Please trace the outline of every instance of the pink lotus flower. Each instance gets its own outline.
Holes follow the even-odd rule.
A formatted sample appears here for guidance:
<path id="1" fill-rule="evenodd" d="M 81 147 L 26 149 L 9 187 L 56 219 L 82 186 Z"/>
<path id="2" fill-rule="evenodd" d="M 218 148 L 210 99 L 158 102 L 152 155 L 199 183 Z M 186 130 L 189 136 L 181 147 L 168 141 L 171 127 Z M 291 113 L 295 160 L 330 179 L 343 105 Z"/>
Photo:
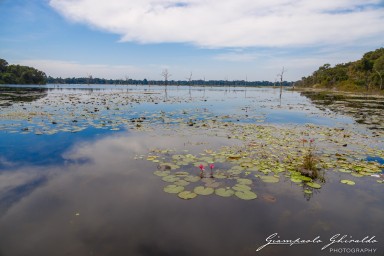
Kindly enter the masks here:
<path id="1" fill-rule="evenodd" d="M 214 165 L 212 162 L 209 166 L 211 171 L 210 174 L 210 178 L 214 178 L 213 175 L 213 171 Z"/>
<path id="2" fill-rule="evenodd" d="M 310 139 L 310 143 L 313 143 L 315 140 L 314 139 Z"/>
<path id="3" fill-rule="evenodd" d="M 201 171 L 204 171 L 205 169 L 203 165 L 201 164 L 200 163 L 199 167 Z"/>

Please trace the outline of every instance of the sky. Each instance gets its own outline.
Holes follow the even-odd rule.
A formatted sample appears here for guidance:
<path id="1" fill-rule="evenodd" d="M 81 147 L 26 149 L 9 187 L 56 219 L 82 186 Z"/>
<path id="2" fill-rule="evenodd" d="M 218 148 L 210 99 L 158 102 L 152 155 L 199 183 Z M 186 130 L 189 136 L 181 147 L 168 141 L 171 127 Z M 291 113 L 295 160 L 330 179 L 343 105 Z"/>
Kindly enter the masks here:
<path id="1" fill-rule="evenodd" d="M 106 1 L 90 0 L 0 0 L 0 58 L 7 60 L 9 64 L 16 64 L 32 66 L 41 70 L 51 77 L 84 77 L 89 76 L 112 79 L 141 79 L 162 80 L 162 70 L 167 69 L 171 75 L 169 80 L 187 80 L 192 73 L 192 79 L 221 80 L 275 81 L 284 66 L 284 80 L 295 81 L 310 74 L 327 62 L 332 65 L 354 61 L 361 58 L 364 53 L 384 46 L 384 0 L 203 0 L 110 0 Z"/>

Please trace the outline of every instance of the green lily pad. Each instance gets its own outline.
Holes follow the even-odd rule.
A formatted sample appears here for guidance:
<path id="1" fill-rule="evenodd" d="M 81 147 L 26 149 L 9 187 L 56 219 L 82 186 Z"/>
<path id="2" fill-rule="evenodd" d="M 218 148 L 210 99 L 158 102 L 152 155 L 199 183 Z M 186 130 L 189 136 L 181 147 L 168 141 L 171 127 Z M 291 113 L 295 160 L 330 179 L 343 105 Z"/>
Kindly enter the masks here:
<path id="1" fill-rule="evenodd" d="M 196 193 L 189 191 L 182 191 L 184 192 L 180 192 L 178 195 L 178 197 L 180 197 L 182 199 L 187 200 L 195 198 L 197 195 Z"/>
<path id="2" fill-rule="evenodd" d="M 207 187 L 199 186 L 194 188 L 194 193 L 201 195 L 208 195 L 213 194 L 214 190 L 213 188 Z"/>
<path id="3" fill-rule="evenodd" d="M 350 180 L 341 180 L 340 182 L 344 184 L 351 185 L 355 185 L 355 182 Z"/>
<path id="4" fill-rule="evenodd" d="M 234 191 L 230 189 L 220 188 L 218 189 L 216 189 L 215 192 L 216 195 L 224 197 L 229 197 L 233 195 L 234 193 Z"/>
<path id="5" fill-rule="evenodd" d="M 250 191 L 236 191 L 235 194 L 238 198 L 245 200 L 252 200 L 257 198 L 257 196 L 254 192 Z"/>
<path id="6" fill-rule="evenodd" d="M 252 188 L 248 186 L 243 184 L 237 184 L 231 188 L 234 190 L 239 191 L 250 191 L 251 189 Z"/>
<path id="7" fill-rule="evenodd" d="M 314 192 L 310 191 L 312 190 L 306 189 L 304 191 L 305 194 L 311 194 Z"/>
<path id="8" fill-rule="evenodd" d="M 162 178 L 162 180 L 166 182 L 175 182 L 179 180 L 179 178 L 173 175 L 169 175 Z"/>
<path id="9" fill-rule="evenodd" d="M 177 194 L 183 191 L 184 189 L 184 187 L 183 186 L 173 185 L 169 185 L 165 187 L 164 188 L 163 190 L 168 193 L 172 193 Z"/>
<path id="10" fill-rule="evenodd" d="M 190 176 L 186 176 L 184 179 L 185 181 L 192 182 L 196 182 L 202 179 L 198 176 L 194 176 L 188 175 Z"/>
<path id="11" fill-rule="evenodd" d="M 190 174 L 188 172 L 184 172 L 180 171 L 181 172 L 176 172 L 175 175 L 180 177 L 183 176 L 187 176 Z"/>
<path id="12" fill-rule="evenodd" d="M 321 185 L 317 183 L 311 182 L 307 182 L 306 185 L 308 185 L 308 186 L 316 189 L 320 189 L 321 187 Z"/>
<path id="13" fill-rule="evenodd" d="M 312 181 L 313 180 L 309 177 L 302 175 L 293 175 L 292 177 L 291 175 L 291 180 L 294 179 L 294 180 L 298 180 L 308 182 Z"/>
<path id="14" fill-rule="evenodd" d="M 179 180 L 173 183 L 176 185 L 181 186 L 186 186 L 190 184 L 190 182 L 183 180 Z"/>
<path id="15" fill-rule="evenodd" d="M 291 181 L 295 183 L 301 183 L 302 181 L 303 180 L 295 176 L 293 177 L 291 177 Z"/>
<path id="16" fill-rule="evenodd" d="M 227 178 L 227 176 L 223 174 L 222 174 L 217 173 L 213 175 L 215 179 L 216 178 L 219 179 L 223 179 Z"/>
<path id="17" fill-rule="evenodd" d="M 246 179 L 240 178 L 238 179 L 237 180 L 237 181 L 239 184 L 250 185 L 252 184 L 252 180 L 250 179 Z"/>
<path id="18" fill-rule="evenodd" d="M 275 183 L 279 182 L 279 178 L 278 178 L 274 176 L 260 176 L 260 177 L 263 182 L 270 183 Z"/>
<path id="19" fill-rule="evenodd" d="M 155 171 L 154 174 L 160 177 L 164 177 L 170 175 L 170 172 L 168 171 Z"/>

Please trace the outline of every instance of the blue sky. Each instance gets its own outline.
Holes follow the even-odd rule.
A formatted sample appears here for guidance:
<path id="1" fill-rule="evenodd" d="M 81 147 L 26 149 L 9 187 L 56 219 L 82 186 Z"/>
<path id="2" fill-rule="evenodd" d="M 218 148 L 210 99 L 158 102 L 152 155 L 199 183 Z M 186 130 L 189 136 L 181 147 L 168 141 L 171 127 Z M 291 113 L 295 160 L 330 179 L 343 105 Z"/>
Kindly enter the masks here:
<path id="1" fill-rule="evenodd" d="M 89 76 L 109 78 L 162 79 L 161 73 L 166 67 L 172 75 L 169 79 L 184 79 L 192 73 L 192 79 L 265 80 L 274 81 L 284 65 L 286 80 L 296 80 L 308 75 L 325 63 L 336 64 L 359 59 L 364 53 L 384 46 L 384 0 L 271 0 L 267 1 L 245 0 L 111 0 L 107 1 L 83 0 L 0 0 L 0 58 L 6 59 L 10 64 L 30 65 L 40 69 L 54 77 L 74 77 Z"/>

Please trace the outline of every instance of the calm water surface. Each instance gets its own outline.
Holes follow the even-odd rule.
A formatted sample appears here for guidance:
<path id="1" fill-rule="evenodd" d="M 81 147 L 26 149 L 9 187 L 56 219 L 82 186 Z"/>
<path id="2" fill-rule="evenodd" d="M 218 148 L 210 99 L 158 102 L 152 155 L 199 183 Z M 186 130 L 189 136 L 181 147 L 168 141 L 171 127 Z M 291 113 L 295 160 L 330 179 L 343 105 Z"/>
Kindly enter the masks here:
<path id="1" fill-rule="evenodd" d="M 0 255 L 336 255 L 329 248 L 321 250 L 335 234 L 339 234 L 358 239 L 375 236 L 376 243 L 335 244 L 330 248 L 375 248 L 376 253 L 356 253 L 352 255 L 384 255 L 384 206 L 383 185 L 368 177 L 362 177 L 356 186 L 340 185 L 339 180 L 342 174 L 334 172 L 326 175 L 327 182 L 310 196 L 304 194 L 302 190 L 288 179 L 275 184 L 254 181 L 258 196 L 256 200 L 245 201 L 234 197 L 200 196 L 192 200 L 184 200 L 163 192 L 164 182 L 153 174 L 157 165 L 139 157 L 156 148 L 171 148 L 178 152 L 185 150 L 195 151 L 235 144 L 239 142 L 206 135 L 202 132 L 189 134 L 164 126 L 164 123 L 186 123 L 201 119 L 220 119 L 234 123 L 260 123 L 270 125 L 302 126 L 309 124 L 347 129 L 366 134 L 373 133 L 350 117 L 319 109 L 299 93 L 284 91 L 282 101 L 279 100 L 279 91 L 271 88 L 235 88 L 171 87 L 165 92 L 163 87 L 117 86 L 62 86 L 50 85 L 27 100 L 15 94 L 0 100 L 0 192 Z M 298 239 L 312 240 L 319 236 L 323 243 L 296 245 L 270 245 L 256 253 L 257 248 L 266 243 L 266 238 L 276 232 L 282 239 Z M 383 139 L 380 134 L 377 140 L 379 147 L 383 148 Z"/>

